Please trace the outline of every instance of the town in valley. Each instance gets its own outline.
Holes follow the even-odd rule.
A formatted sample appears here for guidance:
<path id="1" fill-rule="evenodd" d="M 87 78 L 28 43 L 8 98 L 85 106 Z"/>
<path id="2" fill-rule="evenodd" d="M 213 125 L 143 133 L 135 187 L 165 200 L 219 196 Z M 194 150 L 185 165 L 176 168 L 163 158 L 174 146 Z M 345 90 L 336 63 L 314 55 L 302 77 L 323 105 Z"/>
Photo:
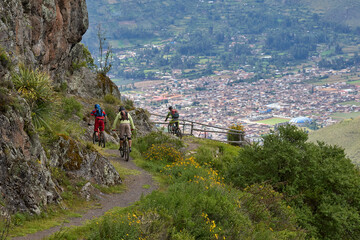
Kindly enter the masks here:
<path id="1" fill-rule="evenodd" d="M 323 70 L 314 67 L 295 72 L 279 72 L 280 77 L 249 82 L 245 81 L 255 74 L 244 70 L 215 72 L 215 74 L 194 80 L 176 78 L 176 73 L 162 76 L 162 80 L 139 82 L 125 86 L 119 86 L 124 96 L 134 101 L 135 105 L 153 113 L 166 116 L 169 106 L 174 106 L 180 113 L 181 119 L 189 120 L 209 125 L 227 128 L 234 124 L 240 124 L 244 126 L 247 138 L 254 141 L 258 140 L 262 135 L 268 133 L 277 124 L 289 121 L 294 118 L 301 117 L 311 118 L 314 127 L 319 128 L 330 125 L 342 119 L 335 116 L 351 117 L 360 115 L 359 88 L 358 81 L 346 80 L 353 73 L 348 69 L 338 71 L 332 70 Z M 322 83 L 321 79 L 330 79 L 335 77 L 340 80 L 332 82 L 328 81 Z M 217 137 L 209 133 L 208 138 Z M 165 120 L 157 118 L 161 121 Z"/>

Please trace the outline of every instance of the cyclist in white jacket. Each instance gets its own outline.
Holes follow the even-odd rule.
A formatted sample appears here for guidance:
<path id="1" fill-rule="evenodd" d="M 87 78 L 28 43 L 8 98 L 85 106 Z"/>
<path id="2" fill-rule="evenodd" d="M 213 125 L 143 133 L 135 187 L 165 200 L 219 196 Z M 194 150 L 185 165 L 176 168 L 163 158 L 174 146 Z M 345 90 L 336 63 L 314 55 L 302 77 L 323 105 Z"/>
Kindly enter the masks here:
<path id="1" fill-rule="evenodd" d="M 131 146 L 132 142 L 131 137 L 131 131 L 135 130 L 135 128 L 131 115 L 127 112 L 123 106 L 122 105 L 119 109 L 119 113 L 117 115 L 113 124 L 112 129 L 115 130 L 116 128 L 117 121 L 119 120 L 120 124 L 119 130 L 120 138 L 120 148 L 118 149 L 122 149 L 123 141 L 125 140 L 124 136 L 125 132 L 129 141 L 129 150 L 131 153 Z"/>

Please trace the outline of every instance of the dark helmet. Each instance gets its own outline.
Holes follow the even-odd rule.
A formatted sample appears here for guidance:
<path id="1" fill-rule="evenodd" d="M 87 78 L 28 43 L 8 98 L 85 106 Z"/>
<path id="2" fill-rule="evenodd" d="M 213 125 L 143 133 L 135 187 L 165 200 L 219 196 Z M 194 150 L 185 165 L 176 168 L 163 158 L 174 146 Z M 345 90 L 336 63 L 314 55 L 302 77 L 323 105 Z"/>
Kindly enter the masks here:
<path id="1" fill-rule="evenodd" d="M 125 110 L 125 107 L 121 106 L 119 109 L 119 112 Z"/>
<path id="2" fill-rule="evenodd" d="M 95 104 L 95 109 L 99 109 L 100 107 L 100 105 L 99 104 Z"/>
<path id="3" fill-rule="evenodd" d="M 171 106 L 170 105 L 168 109 L 171 110 L 174 108 Z"/>

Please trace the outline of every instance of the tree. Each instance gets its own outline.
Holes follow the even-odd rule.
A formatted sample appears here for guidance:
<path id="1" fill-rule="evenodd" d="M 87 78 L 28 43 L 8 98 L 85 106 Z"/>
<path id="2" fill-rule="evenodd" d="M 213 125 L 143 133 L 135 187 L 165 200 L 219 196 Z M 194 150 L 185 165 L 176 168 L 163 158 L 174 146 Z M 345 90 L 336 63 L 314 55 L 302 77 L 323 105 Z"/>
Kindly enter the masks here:
<path id="1" fill-rule="evenodd" d="M 244 148 L 239 154 L 238 160 L 228 165 L 228 178 L 236 187 L 243 188 L 253 184 L 266 182 L 272 185 L 274 189 L 284 195 L 289 205 L 293 207 L 301 226 L 309 231 L 309 237 L 324 239 L 360 239 L 360 176 L 358 170 L 345 155 L 344 150 L 336 146 L 330 146 L 320 142 L 316 144 L 307 142 L 307 134 L 295 126 L 288 125 L 281 127 L 275 132 L 264 137 L 263 145 L 255 144 Z"/>
<path id="2" fill-rule="evenodd" d="M 97 72 L 102 74 L 105 75 L 111 70 L 112 64 L 111 65 L 112 57 L 112 50 L 110 45 L 108 44 L 107 48 L 105 51 L 105 56 L 103 60 L 104 48 L 104 46 L 106 42 L 106 38 L 105 36 L 106 32 L 101 29 L 101 25 L 99 23 L 98 28 L 97 35 L 99 42 L 99 54 L 100 58 L 99 63 L 99 67 L 97 68 Z"/>

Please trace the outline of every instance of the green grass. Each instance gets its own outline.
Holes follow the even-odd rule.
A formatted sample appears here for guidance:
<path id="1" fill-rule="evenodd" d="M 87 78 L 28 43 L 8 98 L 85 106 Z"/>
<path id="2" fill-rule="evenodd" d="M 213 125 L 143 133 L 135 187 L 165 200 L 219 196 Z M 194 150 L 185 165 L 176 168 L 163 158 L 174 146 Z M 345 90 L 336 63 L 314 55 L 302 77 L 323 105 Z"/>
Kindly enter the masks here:
<path id="1" fill-rule="evenodd" d="M 39 216 L 29 216 L 21 215 L 24 217 L 20 217 L 21 213 L 18 218 L 24 220 L 18 220 L 17 225 L 10 228 L 9 235 L 11 237 L 19 236 L 23 236 L 40 231 L 51 228 L 52 227 L 59 226 L 65 222 L 69 221 L 70 218 L 81 217 L 81 213 L 90 208 L 92 204 L 92 202 L 77 200 L 72 202 L 70 205 L 65 202 L 62 205 L 67 207 L 64 209 L 62 209 L 58 206 L 49 206 L 46 212 L 43 213 Z"/>
<path id="2" fill-rule="evenodd" d="M 351 112 L 349 113 L 335 113 L 331 115 L 330 115 L 333 119 L 338 120 L 344 120 L 358 117 L 359 115 L 360 117 L 360 112 Z"/>
<path id="3" fill-rule="evenodd" d="M 353 105 L 360 106 L 360 102 L 354 101 L 349 101 L 347 102 L 343 102 L 339 104 L 341 105 Z"/>
<path id="4" fill-rule="evenodd" d="M 337 145 L 344 148 L 347 155 L 355 164 L 360 164 L 360 153 L 359 149 L 360 143 L 360 118 L 356 118 L 352 120 L 344 120 L 341 122 L 309 133 L 309 141 L 315 142 L 318 141 L 323 141 L 328 144 Z"/>
<path id="5" fill-rule="evenodd" d="M 328 50 L 321 53 L 322 58 L 323 57 L 330 56 L 328 55 L 334 54 L 334 50 Z"/>
<path id="6" fill-rule="evenodd" d="M 200 64 L 204 64 L 212 61 L 210 60 L 212 59 L 205 58 L 201 58 L 199 61 Z"/>
<path id="7" fill-rule="evenodd" d="M 122 184 L 120 184 L 112 186 L 108 186 L 96 184 L 93 184 L 94 187 L 98 189 L 102 192 L 108 194 L 117 193 L 121 193 L 125 191 L 127 187 Z"/>
<path id="8" fill-rule="evenodd" d="M 280 123 L 288 122 L 291 119 L 277 118 L 272 118 L 263 120 L 259 121 L 255 121 L 258 123 L 263 123 L 269 125 L 274 125 Z"/>
<path id="9" fill-rule="evenodd" d="M 359 85 L 360 85 L 360 80 L 354 80 L 350 81 L 347 81 L 348 84 Z"/>
<path id="10" fill-rule="evenodd" d="M 116 170 L 119 174 L 122 179 L 126 178 L 126 176 L 133 175 L 139 175 L 140 173 L 140 171 L 132 169 L 129 169 L 122 167 L 121 163 L 118 161 L 112 160 L 110 161 L 113 166 L 114 166 Z"/>

